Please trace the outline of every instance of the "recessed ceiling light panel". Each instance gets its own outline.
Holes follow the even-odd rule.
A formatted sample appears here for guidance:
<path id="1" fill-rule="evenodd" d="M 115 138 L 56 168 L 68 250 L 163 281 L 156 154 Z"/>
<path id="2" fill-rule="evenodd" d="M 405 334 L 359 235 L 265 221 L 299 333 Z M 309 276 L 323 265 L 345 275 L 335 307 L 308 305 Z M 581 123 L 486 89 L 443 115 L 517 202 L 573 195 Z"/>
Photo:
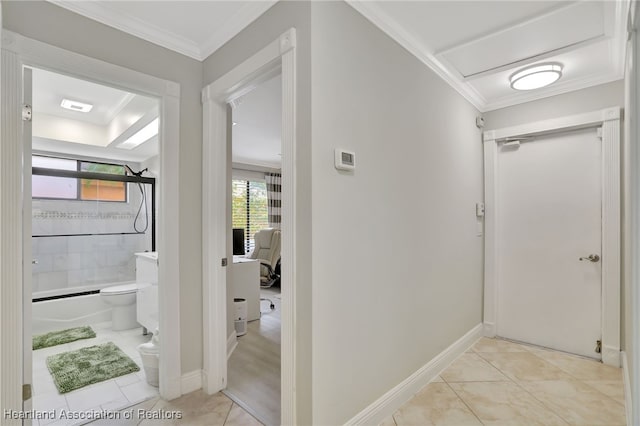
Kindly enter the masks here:
<path id="1" fill-rule="evenodd" d="M 61 107 L 70 110 L 80 112 L 90 112 L 94 105 L 90 104 L 81 102 L 67 99 L 63 99 L 61 103 Z"/>
<path id="2" fill-rule="evenodd" d="M 142 144 L 146 142 L 158 134 L 159 122 L 159 118 L 156 118 L 148 124 L 130 137 L 128 139 L 117 145 L 117 148 L 127 149 L 131 150 Z"/>
<path id="3" fill-rule="evenodd" d="M 538 89 L 550 85 L 559 79 L 562 75 L 563 66 L 558 63 L 546 63 L 544 64 L 539 64 L 522 69 L 510 76 L 510 84 L 513 89 L 522 91 Z"/>

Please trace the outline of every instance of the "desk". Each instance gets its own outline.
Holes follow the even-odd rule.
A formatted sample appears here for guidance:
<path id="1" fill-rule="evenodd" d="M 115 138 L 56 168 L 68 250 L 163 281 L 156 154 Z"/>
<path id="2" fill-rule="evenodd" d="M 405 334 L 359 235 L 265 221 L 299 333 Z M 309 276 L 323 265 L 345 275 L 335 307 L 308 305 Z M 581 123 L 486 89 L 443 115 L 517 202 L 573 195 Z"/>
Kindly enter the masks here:
<path id="1" fill-rule="evenodd" d="M 260 319 L 260 264 L 258 260 L 246 258 L 234 255 L 232 269 L 232 293 L 234 298 L 242 298 L 247 300 L 247 321 L 251 321 Z"/>

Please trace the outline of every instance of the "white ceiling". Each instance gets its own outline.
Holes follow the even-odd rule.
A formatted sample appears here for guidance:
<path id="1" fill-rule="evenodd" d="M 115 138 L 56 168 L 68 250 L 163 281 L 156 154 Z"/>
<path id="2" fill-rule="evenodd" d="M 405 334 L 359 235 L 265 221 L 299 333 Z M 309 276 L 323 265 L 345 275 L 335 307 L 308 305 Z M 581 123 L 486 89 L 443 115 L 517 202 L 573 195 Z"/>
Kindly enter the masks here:
<path id="1" fill-rule="evenodd" d="M 233 125 L 232 150 L 232 162 L 237 163 L 261 166 L 272 168 L 281 168 L 281 142 L 282 98 L 281 94 L 282 90 L 281 76 L 279 75 L 261 84 L 251 91 L 233 102 L 233 122 L 237 124 Z"/>
<path id="2" fill-rule="evenodd" d="M 542 1 L 491 1 L 483 0 L 461 1 L 391 1 L 347 0 L 349 4 L 434 71 L 477 108 L 483 112 L 605 83 L 623 78 L 626 18 L 630 0 Z M 277 1 L 222 1 L 212 0 L 190 1 L 162 1 L 156 0 L 134 1 L 82 1 L 48 0 L 55 4 L 198 60 L 203 60 L 272 6 Z M 234 111 L 234 120 L 239 123 L 234 128 L 233 162 L 280 168 L 280 78 L 259 87 L 244 97 Z M 548 87 L 532 91 L 514 91 L 509 84 L 509 76 L 524 67 L 541 62 L 560 62 L 563 66 L 563 78 Z M 110 114 L 105 110 L 103 120 Z M 78 92 L 79 101 L 83 92 Z"/>
<path id="3" fill-rule="evenodd" d="M 487 111 L 616 80 L 623 77 L 624 49 L 626 34 L 626 16 L 630 0 L 543 1 L 490 1 L 482 0 L 460 1 L 391 1 L 347 0 L 348 3 L 432 69 L 481 111 Z M 275 0 L 253 1 L 222 1 L 212 0 L 190 1 L 153 0 L 137 1 L 86 1 L 48 0 L 53 3 L 147 40 L 199 60 L 205 59 L 274 4 Z M 510 88 L 508 77 L 519 69 L 542 61 L 554 61 L 564 64 L 563 78 L 551 86 L 533 91 L 517 92 Z"/>
<path id="4" fill-rule="evenodd" d="M 219 0 L 175 1 L 156 0 L 128 1 L 98 0 L 94 1 L 60 0 L 47 0 L 52 3 L 146 40 L 196 59 L 202 61 L 266 11 L 277 1 L 271 0 L 246 1 L 242 0 L 223 1 Z"/>
<path id="5" fill-rule="evenodd" d="M 348 3 L 388 34 L 437 73 L 481 111 L 492 110 L 616 80 L 623 78 L 624 52 L 626 37 L 626 19 L 629 0 L 579 1 L 391 1 L 353 1 Z M 533 91 L 516 91 L 510 88 L 509 77 L 519 69 L 541 62 L 560 62 L 563 66 L 563 77 L 553 85 Z"/>
<path id="6" fill-rule="evenodd" d="M 32 99 L 33 109 L 33 149 L 44 152 L 136 162 L 140 162 L 158 154 L 158 139 L 155 137 L 133 149 L 129 150 L 115 147 L 122 141 L 137 131 L 158 115 L 158 100 L 83 80 L 39 69 L 33 69 Z M 94 105 L 92 110 L 86 113 L 64 109 L 59 105 L 64 98 Z"/>

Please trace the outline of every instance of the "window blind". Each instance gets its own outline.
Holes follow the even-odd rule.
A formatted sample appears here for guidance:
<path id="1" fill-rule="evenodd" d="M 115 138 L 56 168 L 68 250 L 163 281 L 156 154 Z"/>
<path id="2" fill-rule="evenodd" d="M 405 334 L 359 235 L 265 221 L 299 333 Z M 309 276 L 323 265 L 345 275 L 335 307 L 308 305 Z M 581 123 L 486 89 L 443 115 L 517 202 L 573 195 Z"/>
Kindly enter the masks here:
<path id="1" fill-rule="evenodd" d="M 257 231 L 268 227 L 267 191 L 265 182 L 242 180 L 233 179 L 232 184 L 232 228 L 243 228 L 245 236 L 245 250 L 248 254 L 255 246 L 254 236 Z"/>

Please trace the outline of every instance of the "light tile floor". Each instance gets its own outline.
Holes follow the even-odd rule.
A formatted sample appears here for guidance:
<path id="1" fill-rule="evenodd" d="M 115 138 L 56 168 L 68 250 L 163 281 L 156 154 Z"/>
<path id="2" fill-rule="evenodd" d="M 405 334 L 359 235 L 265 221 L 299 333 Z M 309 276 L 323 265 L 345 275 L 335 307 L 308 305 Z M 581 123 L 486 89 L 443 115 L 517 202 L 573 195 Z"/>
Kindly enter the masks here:
<path id="1" fill-rule="evenodd" d="M 86 423 L 87 419 L 62 419 L 62 411 L 69 413 L 83 413 L 107 410 L 117 410 L 159 396 L 158 388 L 148 385 L 144 373 L 140 356 L 137 350 L 137 345 L 149 341 L 151 334 L 143 337 L 141 328 L 122 331 L 112 331 L 110 322 L 90 325 L 96 333 L 96 337 L 91 339 L 85 339 L 65 344 L 33 351 L 33 409 L 39 411 L 48 411 L 55 410 L 57 414 L 54 419 L 45 420 L 41 419 L 33 422 L 34 426 L 59 426 L 76 425 Z M 61 395 L 56 388 L 51 375 L 46 366 L 46 358 L 51 355 L 107 342 L 114 343 L 140 367 L 140 371 L 98 383 Z"/>
<path id="2" fill-rule="evenodd" d="M 596 361 L 542 348 L 518 344 L 503 340 L 482 338 L 470 350 L 463 354 L 434 380 L 419 392 L 393 415 L 382 422 L 383 426 L 426 425 L 503 425 L 507 426 L 530 425 L 622 426 L 626 424 L 625 411 L 624 389 L 621 369 L 604 365 Z"/>
<path id="3" fill-rule="evenodd" d="M 192 426 L 262 426 L 262 424 L 221 392 L 213 395 L 207 395 L 202 390 L 198 390 L 171 401 L 167 402 L 156 397 L 144 402 L 120 411 L 114 418 L 97 420 L 91 423 L 92 426 L 132 426 L 136 425 L 149 426 L 187 425 Z"/>

